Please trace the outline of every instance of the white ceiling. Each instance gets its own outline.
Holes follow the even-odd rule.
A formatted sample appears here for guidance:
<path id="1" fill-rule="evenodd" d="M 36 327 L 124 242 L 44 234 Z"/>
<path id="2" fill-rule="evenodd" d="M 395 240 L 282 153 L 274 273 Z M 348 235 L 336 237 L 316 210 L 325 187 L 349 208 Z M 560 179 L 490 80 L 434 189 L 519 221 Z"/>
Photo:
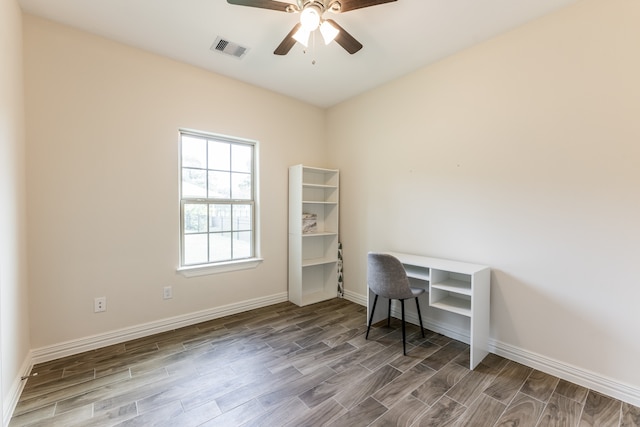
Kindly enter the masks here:
<path id="1" fill-rule="evenodd" d="M 300 15 L 228 4 L 225 0 L 18 0 L 24 11 L 56 21 L 136 47 L 191 64 L 322 107 L 329 107 L 358 94 L 572 3 L 579 0 L 403 0 L 337 14 L 326 13 L 365 46 L 362 50 L 351 56 L 336 43 L 326 46 L 318 39 L 315 46 L 305 54 L 301 45 L 296 44 L 287 56 L 277 56 L 272 53 L 298 20 Z M 209 49 L 218 35 L 249 48 L 248 52 L 241 60 Z"/>

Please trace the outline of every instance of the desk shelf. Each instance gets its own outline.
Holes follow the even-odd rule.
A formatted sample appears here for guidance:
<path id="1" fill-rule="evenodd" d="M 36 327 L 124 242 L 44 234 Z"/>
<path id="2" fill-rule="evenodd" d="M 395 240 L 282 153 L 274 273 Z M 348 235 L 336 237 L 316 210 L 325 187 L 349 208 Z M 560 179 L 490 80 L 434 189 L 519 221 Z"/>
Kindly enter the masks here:
<path id="1" fill-rule="evenodd" d="M 471 317 L 471 301 L 457 297 L 453 295 L 448 295 L 436 301 L 430 302 L 430 306 L 454 313 L 462 315 L 467 317 Z"/>
<path id="2" fill-rule="evenodd" d="M 430 281 L 430 269 L 422 267 L 409 265 L 405 265 L 405 269 L 407 273 L 407 276 L 414 279 L 421 280 L 426 282 Z"/>
<path id="3" fill-rule="evenodd" d="M 466 281 L 459 280 L 453 279 L 449 279 L 444 281 L 432 284 L 430 288 L 456 293 L 458 294 L 471 296 L 472 294 L 471 283 Z"/>

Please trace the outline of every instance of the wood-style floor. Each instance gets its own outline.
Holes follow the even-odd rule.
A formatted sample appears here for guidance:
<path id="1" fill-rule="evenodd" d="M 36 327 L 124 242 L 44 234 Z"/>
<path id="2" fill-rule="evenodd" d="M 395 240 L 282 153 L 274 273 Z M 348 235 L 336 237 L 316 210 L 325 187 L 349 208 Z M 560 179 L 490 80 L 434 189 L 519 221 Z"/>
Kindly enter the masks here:
<path id="1" fill-rule="evenodd" d="M 473 372 L 468 369 L 469 350 L 467 345 L 428 331 L 422 339 L 417 327 L 410 325 L 408 355 L 403 357 L 399 324 L 395 319 L 389 329 L 385 322 L 372 329 L 369 340 L 365 340 L 366 308 L 340 298 L 302 308 L 284 303 L 37 365 L 28 380 L 9 426 L 321 426 L 582 426 L 640 426 L 639 408 L 491 354 Z"/>

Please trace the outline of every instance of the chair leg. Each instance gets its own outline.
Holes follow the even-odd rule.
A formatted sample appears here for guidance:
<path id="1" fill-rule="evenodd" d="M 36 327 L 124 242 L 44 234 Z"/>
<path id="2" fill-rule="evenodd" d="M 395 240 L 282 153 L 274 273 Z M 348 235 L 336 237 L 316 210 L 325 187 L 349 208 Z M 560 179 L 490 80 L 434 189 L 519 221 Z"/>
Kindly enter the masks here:
<path id="1" fill-rule="evenodd" d="M 402 329 L 403 349 L 403 355 L 407 356 L 406 355 L 406 343 L 405 322 L 405 315 L 404 304 L 404 300 L 400 300 L 401 304 L 402 322 Z"/>
<path id="2" fill-rule="evenodd" d="M 390 326 L 391 310 L 392 300 L 393 299 L 389 298 L 388 303 L 388 320 L 387 327 L 391 327 Z"/>
<path id="3" fill-rule="evenodd" d="M 424 339 L 425 335 L 424 332 L 423 323 L 421 315 L 418 297 L 415 298 L 417 308 L 417 312 L 421 329 L 422 336 Z"/>
<path id="4" fill-rule="evenodd" d="M 368 337 L 372 321 L 376 305 L 378 299 L 378 295 L 376 293 L 374 300 L 373 305 L 370 316 L 369 320 L 366 334 L 365 339 L 368 339 Z"/>

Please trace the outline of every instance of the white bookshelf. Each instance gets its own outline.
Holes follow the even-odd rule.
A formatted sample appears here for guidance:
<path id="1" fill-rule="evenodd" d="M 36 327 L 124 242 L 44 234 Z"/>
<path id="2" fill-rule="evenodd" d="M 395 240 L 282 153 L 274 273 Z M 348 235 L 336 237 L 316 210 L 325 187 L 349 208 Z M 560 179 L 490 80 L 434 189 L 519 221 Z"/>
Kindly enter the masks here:
<path id="1" fill-rule="evenodd" d="M 289 275 L 288 279 L 289 301 L 301 306 L 310 304 L 337 297 L 338 261 L 339 178 L 338 170 L 297 165 L 289 167 Z M 316 227 L 312 232 L 303 232 L 303 214 L 314 215 Z"/>

